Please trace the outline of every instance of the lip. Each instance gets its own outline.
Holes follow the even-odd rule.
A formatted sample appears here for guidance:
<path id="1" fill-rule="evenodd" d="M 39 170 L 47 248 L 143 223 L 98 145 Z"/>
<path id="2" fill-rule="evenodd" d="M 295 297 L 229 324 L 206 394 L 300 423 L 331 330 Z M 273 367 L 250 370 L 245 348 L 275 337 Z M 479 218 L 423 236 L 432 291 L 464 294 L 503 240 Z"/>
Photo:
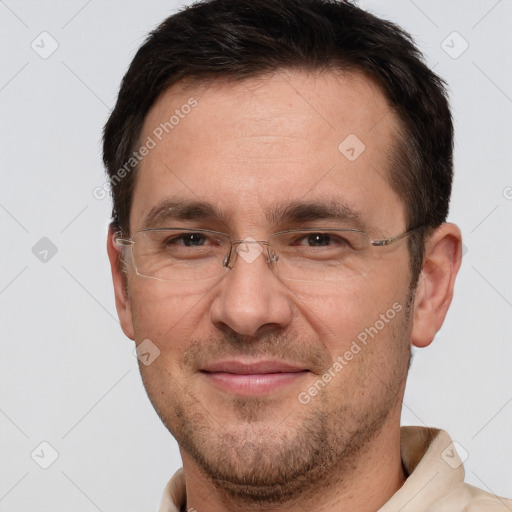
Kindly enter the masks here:
<path id="1" fill-rule="evenodd" d="M 282 373 L 292 373 L 307 370 L 306 368 L 287 363 L 282 361 L 272 360 L 242 361 L 240 360 L 226 360 L 224 361 L 219 361 L 207 364 L 202 370 L 209 373 L 216 373 L 220 372 L 227 373 L 244 375 L 257 374 Z"/>
<path id="2" fill-rule="evenodd" d="M 265 360 L 255 361 L 228 360 L 209 363 L 200 371 L 214 386 L 229 393 L 241 396 L 254 396 L 268 394 L 296 382 L 310 371 L 305 368 L 280 361 Z"/>

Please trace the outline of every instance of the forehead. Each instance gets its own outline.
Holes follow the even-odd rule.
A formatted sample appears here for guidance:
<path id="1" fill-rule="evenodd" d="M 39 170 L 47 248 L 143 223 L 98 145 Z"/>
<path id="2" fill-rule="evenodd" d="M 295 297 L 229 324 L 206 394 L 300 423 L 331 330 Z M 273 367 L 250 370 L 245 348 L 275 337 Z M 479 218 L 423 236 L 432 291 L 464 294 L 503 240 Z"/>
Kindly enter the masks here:
<path id="1" fill-rule="evenodd" d="M 309 203 L 339 203 L 364 217 L 366 223 L 385 229 L 386 224 L 403 226 L 404 207 L 387 182 L 389 159 L 398 128 L 398 123 L 384 96 L 373 82 L 363 75 L 354 73 L 309 73 L 282 70 L 271 75 L 234 82 L 213 82 L 206 85 L 186 86 L 180 83 L 170 88 L 159 98 L 145 119 L 141 139 L 150 149 L 140 163 L 136 178 L 130 221 L 133 230 L 142 227 L 144 220 L 158 204 L 169 200 L 203 202 L 215 205 L 228 222 L 231 217 L 254 226 L 269 224 L 270 212 L 279 204 L 282 210 L 288 201 L 296 205 L 302 201 Z"/>

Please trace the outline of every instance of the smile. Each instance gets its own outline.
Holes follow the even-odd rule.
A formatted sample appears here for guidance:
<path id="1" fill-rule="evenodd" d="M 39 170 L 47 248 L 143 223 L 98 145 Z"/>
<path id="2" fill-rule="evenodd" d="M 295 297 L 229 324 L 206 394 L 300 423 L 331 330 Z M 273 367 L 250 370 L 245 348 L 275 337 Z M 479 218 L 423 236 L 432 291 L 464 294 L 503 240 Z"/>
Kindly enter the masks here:
<path id="1" fill-rule="evenodd" d="M 255 396 L 268 394 L 295 383 L 309 373 L 307 369 L 278 361 L 262 361 L 247 363 L 239 361 L 223 361 L 207 365 L 201 372 L 212 385 L 226 392 L 241 396 Z"/>

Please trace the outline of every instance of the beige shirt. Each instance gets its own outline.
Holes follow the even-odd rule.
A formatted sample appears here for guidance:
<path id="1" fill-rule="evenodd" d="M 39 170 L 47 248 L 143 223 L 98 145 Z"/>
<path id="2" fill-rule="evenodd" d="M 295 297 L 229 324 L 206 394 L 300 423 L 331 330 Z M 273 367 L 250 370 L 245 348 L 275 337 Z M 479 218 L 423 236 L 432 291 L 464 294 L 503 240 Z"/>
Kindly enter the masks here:
<path id="1" fill-rule="evenodd" d="M 378 512 L 512 512 L 512 500 L 499 497 L 464 483 L 465 472 L 460 458 L 448 434 L 440 429 L 407 426 L 401 428 L 401 457 L 408 477 L 403 485 Z M 164 491 L 159 512 L 179 512 L 184 509 L 186 501 L 185 480 L 182 468 L 171 478 Z"/>

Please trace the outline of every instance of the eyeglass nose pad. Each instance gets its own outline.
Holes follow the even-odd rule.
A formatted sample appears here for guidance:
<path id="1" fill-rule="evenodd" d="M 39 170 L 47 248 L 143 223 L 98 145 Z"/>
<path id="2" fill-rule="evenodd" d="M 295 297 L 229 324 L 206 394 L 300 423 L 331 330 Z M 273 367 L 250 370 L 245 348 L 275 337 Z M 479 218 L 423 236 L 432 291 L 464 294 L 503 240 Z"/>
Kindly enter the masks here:
<path id="1" fill-rule="evenodd" d="M 268 250 L 268 261 L 271 265 L 272 264 L 276 263 L 279 259 L 279 258 L 275 252 L 270 248 Z"/>
<path id="2" fill-rule="evenodd" d="M 226 267 L 231 269 L 233 265 L 233 259 L 232 255 L 233 253 L 232 246 L 229 251 L 224 258 L 222 264 L 222 266 Z"/>

